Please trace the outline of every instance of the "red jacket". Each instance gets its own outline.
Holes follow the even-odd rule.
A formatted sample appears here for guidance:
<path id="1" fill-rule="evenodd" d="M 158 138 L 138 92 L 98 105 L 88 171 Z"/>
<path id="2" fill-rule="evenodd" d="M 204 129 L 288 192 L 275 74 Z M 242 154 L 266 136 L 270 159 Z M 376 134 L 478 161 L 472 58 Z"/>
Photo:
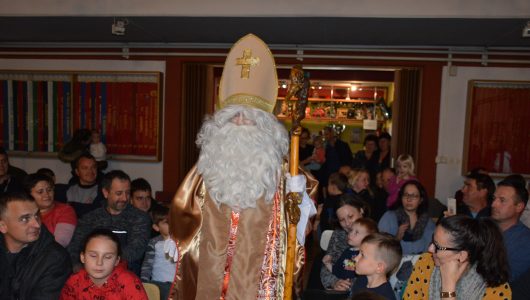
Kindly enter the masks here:
<path id="1" fill-rule="evenodd" d="M 129 271 L 120 263 L 113 271 L 105 284 L 99 287 L 95 285 L 89 277 L 84 268 L 77 273 L 70 276 L 62 290 L 60 297 L 61 300 L 91 300 L 95 299 L 106 300 L 147 300 L 148 298 L 140 280 L 135 274 Z"/>

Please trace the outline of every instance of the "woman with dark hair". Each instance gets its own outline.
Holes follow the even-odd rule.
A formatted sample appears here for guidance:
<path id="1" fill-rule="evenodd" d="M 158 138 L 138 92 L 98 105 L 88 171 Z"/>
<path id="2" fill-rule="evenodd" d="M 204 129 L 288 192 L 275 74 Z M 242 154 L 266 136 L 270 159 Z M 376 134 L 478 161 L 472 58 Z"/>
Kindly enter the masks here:
<path id="1" fill-rule="evenodd" d="M 417 181 L 413 180 L 405 183 L 399 191 L 395 209 L 386 212 L 381 218 L 378 225 L 380 231 L 390 233 L 400 240 L 404 255 L 409 254 L 416 254 L 425 252 L 429 246 L 435 226 L 428 213 L 428 197 L 424 187 Z"/>
<path id="2" fill-rule="evenodd" d="M 511 288 L 507 283 L 509 275 L 506 251 L 504 247 L 502 234 L 496 224 L 491 220 L 486 218 L 478 219 L 473 219 L 467 216 L 459 215 L 441 219 L 437 225 L 428 252 L 421 256 L 415 266 L 403 296 L 404 299 L 512 299 Z"/>
<path id="3" fill-rule="evenodd" d="M 334 264 L 340 257 L 343 251 L 348 247 L 347 240 L 348 233 L 352 230 L 352 226 L 355 221 L 360 218 L 369 216 L 369 207 L 365 202 L 350 194 L 343 194 L 338 201 L 336 208 L 336 218 L 341 228 L 334 230 L 330 239 L 326 254 L 322 260 L 323 264 L 320 275 L 324 288 L 339 291 L 348 291 L 351 286 L 351 281 L 339 279 L 326 267 L 326 264 Z"/>
<path id="4" fill-rule="evenodd" d="M 46 175 L 35 173 L 26 176 L 23 185 L 24 190 L 34 198 L 39 210 L 42 222 L 50 232 L 54 235 L 56 241 L 64 247 L 66 247 L 70 242 L 77 224 L 77 218 L 74 209 L 67 204 L 55 201 L 54 192 L 54 184 L 53 179 Z"/>

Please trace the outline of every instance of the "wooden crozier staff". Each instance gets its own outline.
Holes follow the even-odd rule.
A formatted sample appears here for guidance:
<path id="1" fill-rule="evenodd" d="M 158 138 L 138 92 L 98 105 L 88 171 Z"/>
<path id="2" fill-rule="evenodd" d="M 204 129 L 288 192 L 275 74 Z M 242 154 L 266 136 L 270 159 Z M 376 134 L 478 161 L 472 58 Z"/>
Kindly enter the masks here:
<path id="1" fill-rule="evenodd" d="M 310 83 L 308 78 L 304 76 L 304 71 L 300 65 L 294 65 L 290 74 L 291 83 L 287 94 L 285 97 L 285 101 L 291 100 L 292 96 L 296 95 L 298 101 L 294 102 L 295 107 L 293 111 L 292 118 L 291 144 L 290 159 L 290 174 L 293 176 L 298 175 L 299 149 L 299 139 L 302 129 L 301 124 L 301 120 L 305 118 L 305 111 L 308 99 L 308 94 Z M 292 192 L 287 195 L 286 206 L 289 224 L 288 229 L 288 239 L 286 265 L 285 280 L 284 300 L 291 300 L 292 296 L 296 247 L 296 239 L 297 227 L 300 217 L 300 210 L 298 206 L 302 201 L 302 196 L 298 193 Z"/>

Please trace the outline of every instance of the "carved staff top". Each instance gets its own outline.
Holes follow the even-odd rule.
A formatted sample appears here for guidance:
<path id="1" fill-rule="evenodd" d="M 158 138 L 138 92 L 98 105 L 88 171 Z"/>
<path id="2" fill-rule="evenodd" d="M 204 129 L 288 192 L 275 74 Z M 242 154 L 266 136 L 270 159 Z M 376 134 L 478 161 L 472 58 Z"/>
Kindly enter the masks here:
<path id="1" fill-rule="evenodd" d="M 293 96 L 296 96 L 298 100 L 294 109 L 292 118 L 293 124 L 292 129 L 292 133 L 296 135 L 301 135 L 301 122 L 305 117 L 305 111 L 308 101 L 308 95 L 310 84 L 309 78 L 305 76 L 303 69 L 300 65 L 295 65 L 291 70 L 290 74 L 290 78 L 291 82 L 286 96 L 285 97 L 285 101 L 290 101 Z"/>

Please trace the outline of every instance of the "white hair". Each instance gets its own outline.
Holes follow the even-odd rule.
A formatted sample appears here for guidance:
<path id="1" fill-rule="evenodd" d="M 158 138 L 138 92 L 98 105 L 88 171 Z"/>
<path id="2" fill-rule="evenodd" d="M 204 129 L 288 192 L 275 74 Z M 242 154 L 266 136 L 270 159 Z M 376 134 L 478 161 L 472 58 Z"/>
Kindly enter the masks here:
<path id="1" fill-rule="evenodd" d="M 255 207 L 258 199 L 264 197 L 265 201 L 270 202 L 276 191 L 281 172 L 282 162 L 288 151 L 289 141 L 286 129 L 273 115 L 262 110 L 240 105 L 232 105 L 219 110 L 212 116 L 206 118 L 198 135 L 196 143 L 201 149 L 198 164 L 198 171 L 202 176 L 209 195 L 215 201 L 217 205 L 224 204 L 235 210 L 241 210 Z M 238 125 L 232 121 L 238 115 L 249 121 L 251 125 Z"/>

